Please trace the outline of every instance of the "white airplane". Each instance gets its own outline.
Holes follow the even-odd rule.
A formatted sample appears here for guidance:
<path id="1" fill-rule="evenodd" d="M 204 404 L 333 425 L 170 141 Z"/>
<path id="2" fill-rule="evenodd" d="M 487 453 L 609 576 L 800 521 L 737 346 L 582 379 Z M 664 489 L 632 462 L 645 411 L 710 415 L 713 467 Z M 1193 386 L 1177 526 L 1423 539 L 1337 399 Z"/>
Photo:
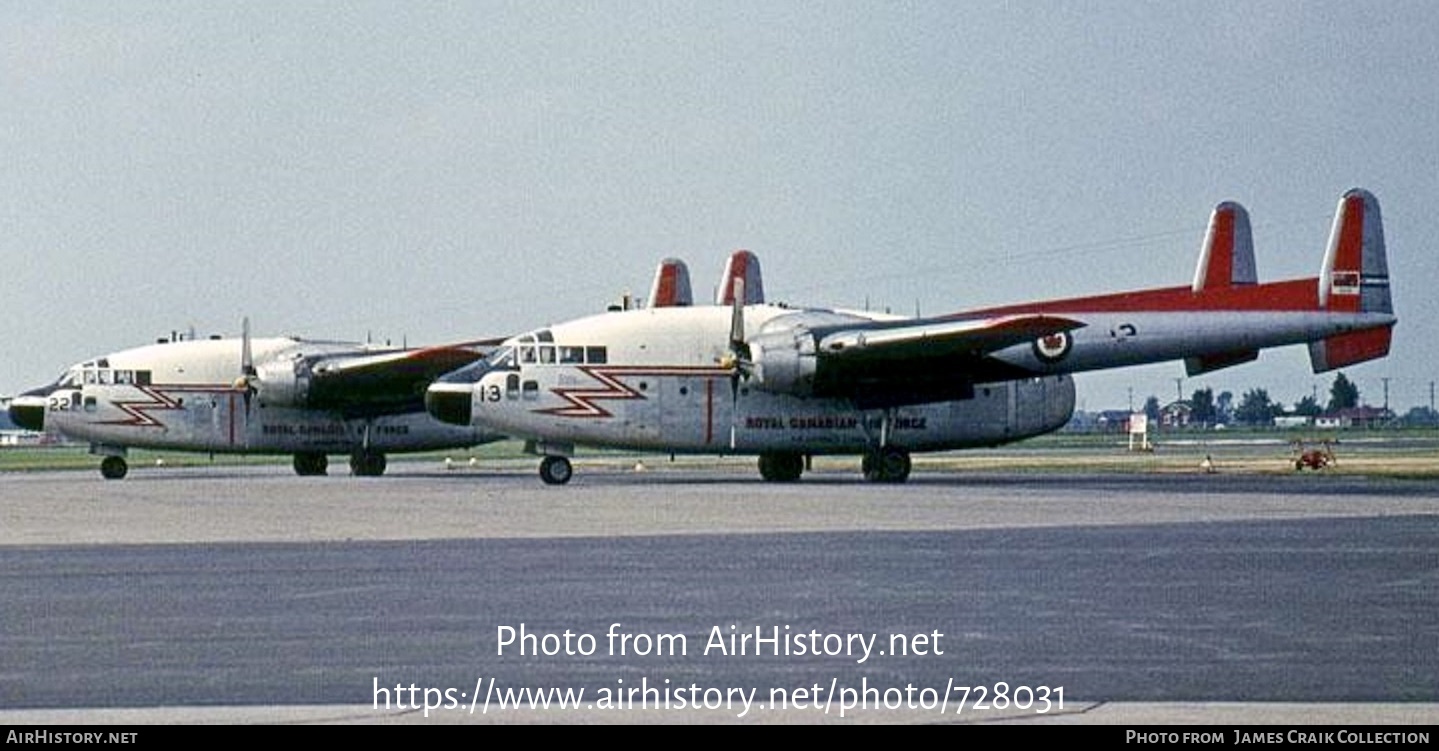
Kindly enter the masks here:
<path id="1" fill-rule="evenodd" d="M 1321 272 L 1317 277 L 1258 284 L 1247 212 L 1231 201 L 1214 209 L 1193 283 L 1183 286 L 975 310 L 937 317 L 909 318 L 748 302 L 744 276 L 728 282 L 732 306 L 652 307 L 604 314 L 549 327 L 509 339 L 484 359 L 443 377 L 429 387 L 425 402 L 430 414 L 453 425 L 474 425 L 525 440 L 528 450 L 544 456 L 539 473 L 546 483 L 565 484 L 573 473 L 568 458 L 579 444 L 677 453 L 758 454 L 760 474 L 768 481 L 795 481 L 809 456 L 820 454 L 862 454 L 863 475 L 872 481 L 903 482 L 911 470 L 910 452 L 997 445 L 1053 431 L 1070 420 L 1075 400 L 1072 372 L 1182 359 L 1191 375 L 1254 360 L 1261 348 L 1307 343 L 1316 373 L 1384 356 L 1395 324 L 1378 203 L 1370 193 L 1355 189 L 1341 197 Z"/>
<path id="2" fill-rule="evenodd" d="M 110 354 L 73 365 L 56 382 L 15 397 L 8 410 L 14 423 L 33 430 L 48 430 L 91 444 L 91 453 L 102 456 L 101 474 L 108 479 L 121 479 L 129 472 L 125 456 L 129 447 L 222 453 L 294 454 L 293 467 L 299 475 L 325 475 L 330 454 L 349 454 L 352 474 L 377 477 L 386 470 L 386 453 L 465 447 L 496 440 L 501 436 L 473 426 L 438 423 L 423 411 L 423 391 L 436 376 L 480 359 L 484 343 L 415 349 L 287 338 L 250 339 L 247 320 L 241 338 L 170 340 Z"/>

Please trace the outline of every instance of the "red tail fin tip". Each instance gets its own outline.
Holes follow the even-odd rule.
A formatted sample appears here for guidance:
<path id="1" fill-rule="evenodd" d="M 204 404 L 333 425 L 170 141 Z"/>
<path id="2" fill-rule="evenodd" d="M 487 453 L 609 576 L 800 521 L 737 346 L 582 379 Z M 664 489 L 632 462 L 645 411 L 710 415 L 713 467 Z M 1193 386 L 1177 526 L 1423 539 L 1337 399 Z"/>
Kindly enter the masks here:
<path id="1" fill-rule="evenodd" d="M 1207 289 L 1258 283 L 1249 216 L 1246 210 L 1238 203 L 1227 201 L 1218 205 L 1212 212 L 1192 287 L 1195 294 Z"/>
<path id="2" fill-rule="evenodd" d="M 716 297 L 716 304 L 727 306 L 733 304 L 734 279 L 739 278 L 744 280 L 744 304 L 760 304 L 765 300 L 759 261 L 753 253 L 747 250 L 735 250 L 727 261 Z"/>
<path id="3" fill-rule="evenodd" d="M 1321 308 L 1355 312 L 1393 313 L 1381 216 L 1377 199 L 1370 193 L 1361 189 L 1350 189 L 1339 201 L 1319 281 L 1319 303 Z"/>
<path id="4" fill-rule="evenodd" d="M 672 258 L 666 258 L 660 262 L 651 288 L 648 305 L 652 308 L 689 306 L 693 304 L 693 298 L 688 270 L 685 262 Z"/>

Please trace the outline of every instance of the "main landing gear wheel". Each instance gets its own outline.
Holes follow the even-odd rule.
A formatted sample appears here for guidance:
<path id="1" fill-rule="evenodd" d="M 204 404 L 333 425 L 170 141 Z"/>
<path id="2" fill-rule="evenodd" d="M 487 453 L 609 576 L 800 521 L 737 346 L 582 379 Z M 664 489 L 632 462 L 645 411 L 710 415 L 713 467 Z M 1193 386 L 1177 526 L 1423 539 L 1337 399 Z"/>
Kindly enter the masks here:
<path id="1" fill-rule="evenodd" d="M 349 462 L 352 475 L 370 477 L 377 477 L 383 475 L 387 466 L 386 456 L 382 453 L 362 452 L 351 454 Z"/>
<path id="2" fill-rule="evenodd" d="M 564 456 L 545 456 L 540 465 L 539 473 L 542 480 L 548 485 L 562 485 L 567 483 L 572 477 L 573 472 L 571 462 Z"/>
<path id="3" fill-rule="evenodd" d="M 126 460 L 122 457 L 116 456 L 107 456 L 101 461 L 100 470 L 102 475 L 105 479 L 112 480 L 117 480 L 122 479 L 127 475 L 128 467 Z"/>
<path id="4" fill-rule="evenodd" d="M 904 483 L 910 474 L 912 464 L 909 453 L 895 447 L 886 447 L 875 452 L 867 454 L 862 458 L 862 471 L 865 479 L 872 482 L 893 483 Z"/>
<path id="5" fill-rule="evenodd" d="M 803 472 L 804 464 L 802 454 L 781 452 L 779 453 L 764 453 L 759 456 L 758 463 L 761 476 L 764 480 L 772 482 L 793 482 L 798 480 Z"/>
<path id="6" fill-rule="evenodd" d="M 293 460 L 293 467 L 296 474 L 302 476 L 311 476 L 326 475 L 328 466 L 328 458 L 325 454 L 303 453 L 296 453 Z"/>

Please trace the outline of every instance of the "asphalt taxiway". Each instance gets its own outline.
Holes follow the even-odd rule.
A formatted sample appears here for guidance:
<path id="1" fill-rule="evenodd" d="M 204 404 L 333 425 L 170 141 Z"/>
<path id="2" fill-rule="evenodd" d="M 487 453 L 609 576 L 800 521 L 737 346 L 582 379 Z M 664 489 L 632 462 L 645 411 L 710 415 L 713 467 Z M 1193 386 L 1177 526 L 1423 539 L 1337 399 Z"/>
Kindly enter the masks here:
<path id="1" fill-rule="evenodd" d="M 885 704 L 877 712 L 850 707 L 845 722 L 1284 723 L 1434 723 L 1439 713 L 1439 482 L 1337 476 L 919 473 L 905 486 L 870 486 L 849 473 L 818 472 L 795 484 L 767 484 L 731 464 L 642 472 L 581 465 L 571 486 L 544 487 L 529 466 L 513 471 L 457 470 L 397 461 L 386 478 L 294 477 L 278 466 L 144 469 L 117 483 L 83 472 L 0 475 L 0 622 L 11 624 L 0 638 L 0 721 L 13 723 L 280 722 L 831 722 L 847 699 Z M 565 710 L 498 709 L 504 690 L 543 688 L 584 689 L 586 699 Z M 990 706 L 955 712 L 959 684 L 985 690 Z M 527 654 L 499 642 L 522 625 L 535 638 Z M 1049 689 L 1050 711 L 1038 712 L 1038 690 Z M 753 635 L 744 654 L 725 640 Z M 632 637 L 617 653 L 611 631 Z"/>

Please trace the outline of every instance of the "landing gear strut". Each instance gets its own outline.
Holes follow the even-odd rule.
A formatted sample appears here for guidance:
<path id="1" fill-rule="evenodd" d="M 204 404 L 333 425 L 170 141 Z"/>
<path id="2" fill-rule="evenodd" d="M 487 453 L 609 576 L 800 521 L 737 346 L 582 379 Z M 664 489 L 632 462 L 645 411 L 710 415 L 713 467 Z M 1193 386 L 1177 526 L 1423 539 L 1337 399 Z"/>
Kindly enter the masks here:
<path id="1" fill-rule="evenodd" d="M 387 466 L 386 456 L 382 453 L 365 451 L 358 451 L 350 456 L 349 462 L 352 475 L 370 477 L 377 477 L 383 475 Z"/>
<path id="2" fill-rule="evenodd" d="M 546 484 L 555 485 L 562 485 L 567 483 L 572 477 L 573 472 L 571 462 L 564 456 L 545 456 L 542 460 L 539 470 L 540 477 Z"/>
<path id="3" fill-rule="evenodd" d="M 894 447 L 888 446 L 866 454 L 862 460 L 862 471 L 865 479 L 872 482 L 891 483 L 902 483 L 906 481 L 911 471 L 911 460 L 908 452 Z"/>
<path id="4" fill-rule="evenodd" d="M 804 468 L 803 454 L 784 452 L 761 453 L 758 460 L 759 470 L 762 478 L 767 481 L 774 482 L 793 482 L 799 480 Z"/>
<path id="5" fill-rule="evenodd" d="M 301 476 L 309 476 L 326 475 L 328 466 L 328 458 L 325 454 L 305 453 L 294 454 L 293 465 L 295 473 Z"/>

